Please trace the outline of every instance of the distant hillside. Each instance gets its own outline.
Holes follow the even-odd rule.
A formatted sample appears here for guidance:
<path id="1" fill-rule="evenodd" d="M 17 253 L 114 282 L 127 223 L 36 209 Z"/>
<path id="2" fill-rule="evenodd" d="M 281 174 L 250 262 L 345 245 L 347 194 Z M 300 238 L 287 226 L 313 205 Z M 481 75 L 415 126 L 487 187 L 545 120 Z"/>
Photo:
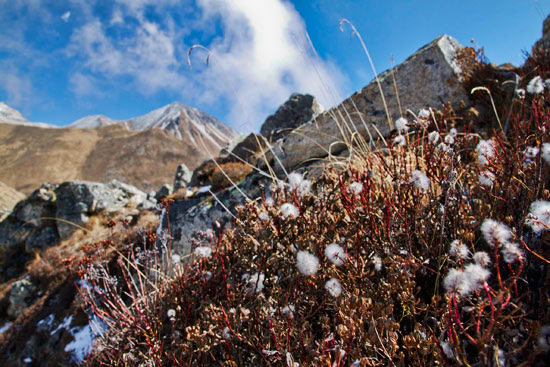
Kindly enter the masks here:
<path id="1" fill-rule="evenodd" d="M 31 126 L 7 124 L 0 124 L 0 180 L 19 191 L 28 195 L 44 182 L 60 182 L 77 179 L 105 182 L 115 179 L 134 185 L 143 190 L 158 189 L 163 183 L 171 183 L 178 165 L 183 162 L 192 170 L 209 156 L 194 146 L 178 139 L 168 132 L 158 129 L 150 129 L 141 131 L 129 130 L 120 124 L 93 129 L 59 128 L 43 128 Z"/>
<path id="2" fill-rule="evenodd" d="M 6 185 L 2 182 L 0 182 L 0 222 L 3 218 L 3 216 L 11 212 L 16 203 L 21 200 L 25 199 L 25 195 Z"/>

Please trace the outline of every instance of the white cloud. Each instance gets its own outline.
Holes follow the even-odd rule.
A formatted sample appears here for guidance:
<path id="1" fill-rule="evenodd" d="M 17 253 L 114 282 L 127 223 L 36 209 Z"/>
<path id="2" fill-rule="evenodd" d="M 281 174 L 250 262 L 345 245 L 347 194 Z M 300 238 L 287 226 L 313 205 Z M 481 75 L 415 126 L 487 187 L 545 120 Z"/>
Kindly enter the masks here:
<path id="1" fill-rule="evenodd" d="M 5 101 L 8 105 L 26 111 L 30 109 L 30 105 L 33 101 L 32 84 L 29 77 L 22 75 L 15 69 L 9 67 L 5 68 L 0 68 L 0 80 L 2 81 L 0 84 L 0 90 L 3 90 L 7 97 Z"/>
<path id="2" fill-rule="evenodd" d="M 232 103 L 228 121 L 238 125 L 243 122 L 250 124 L 244 129 L 258 128 L 265 118 L 267 113 L 286 100 L 292 92 L 308 92 L 316 96 L 326 107 L 331 106 L 339 99 L 337 91 L 334 99 L 325 87 L 335 81 L 339 84 L 341 80 L 341 74 L 334 66 L 316 56 L 308 50 L 305 23 L 291 4 L 286 1 L 276 0 L 199 0 L 198 3 L 204 11 L 205 17 L 219 17 L 223 28 L 223 36 L 209 45 L 219 63 L 206 71 L 202 78 L 206 83 L 207 92 L 214 95 L 222 93 L 228 96 L 231 91 L 227 85 L 220 85 L 222 69 L 234 87 L 241 100 L 245 102 L 249 121 L 243 116 L 244 111 L 238 104 Z"/>
<path id="3" fill-rule="evenodd" d="M 71 15 L 71 13 L 72 12 L 68 11 L 66 12 L 60 17 L 64 22 L 68 22 Z"/>
<path id="4" fill-rule="evenodd" d="M 43 53 L 37 45 L 25 44 L 24 31 L 29 26 L 25 14 L 31 14 L 45 22 L 53 37 L 58 37 L 56 26 L 60 17 L 42 0 L 13 0 L 13 8 L 20 14 L 15 32 L 0 34 L 0 39 L 18 45 L 22 52 L 15 52 L 15 46 L 9 50 L 16 75 L 31 75 L 38 66 L 28 71 L 23 70 L 21 65 L 49 62 L 54 63 L 66 56 L 68 87 L 79 98 L 103 97 L 102 91 L 108 88 L 114 93 L 131 89 L 147 95 L 160 93 L 204 110 L 228 111 L 224 121 L 242 130 L 258 129 L 268 115 L 272 112 L 294 92 L 312 93 L 326 106 L 336 103 L 325 86 L 335 79 L 337 86 L 343 79 L 342 74 L 329 62 L 318 57 L 308 46 L 305 22 L 288 0 L 114 0 L 110 2 L 95 0 L 66 0 L 63 4 L 68 11 L 62 15 L 61 19 L 74 25 L 68 44 L 54 56 L 51 52 Z M 186 59 L 188 47 L 197 42 L 203 42 L 214 54 L 210 67 L 203 67 L 204 54 L 193 53 L 193 70 L 189 70 Z M 12 86 L 10 93 L 12 99 L 19 100 L 32 89 L 30 82 L 23 93 Z M 11 21 L 9 17 L 0 15 L 0 20 Z M 45 57 L 28 57 L 38 53 Z M 235 99 L 234 92 L 238 95 L 239 101 Z M 0 50 L 5 49 L 0 43 Z"/>
<path id="5" fill-rule="evenodd" d="M 92 75 L 85 74 L 78 72 L 74 72 L 69 78 L 69 87 L 71 91 L 77 95 L 77 97 L 86 97 L 90 96 L 97 97 L 102 97 L 106 94 L 98 87 L 98 82 Z"/>
<path id="6" fill-rule="evenodd" d="M 161 29 L 160 25 L 144 20 L 139 22 L 138 26 L 127 26 L 116 21 L 114 26 L 125 27 L 124 31 L 129 32 L 130 36 L 117 40 L 110 38 L 107 34 L 107 28 L 99 19 L 94 19 L 84 25 L 73 33 L 68 51 L 69 55 L 79 58 L 83 58 L 83 66 L 93 72 L 109 77 L 130 76 L 143 93 L 148 94 L 163 90 L 172 91 L 182 87 L 185 79 L 183 74 L 179 72 L 180 62 L 176 56 L 176 35 L 169 29 Z"/>

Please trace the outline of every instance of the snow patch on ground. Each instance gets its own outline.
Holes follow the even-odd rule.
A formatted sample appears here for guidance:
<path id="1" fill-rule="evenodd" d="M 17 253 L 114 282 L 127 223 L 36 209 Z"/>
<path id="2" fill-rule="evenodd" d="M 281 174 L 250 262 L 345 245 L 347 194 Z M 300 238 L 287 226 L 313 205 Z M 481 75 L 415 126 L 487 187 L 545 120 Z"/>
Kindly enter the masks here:
<path id="1" fill-rule="evenodd" d="M 74 340 L 66 345 L 64 351 L 72 354 L 75 360 L 79 363 L 81 363 L 87 355 L 91 353 L 95 340 L 107 331 L 107 325 L 93 316 L 89 324 L 84 326 L 71 328 L 70 332 L 74 339 Z"/>
<path id="2" fill-rule="evenodd" d="M 1 327 L 0 328 L 0 335 L 7 331 L 9 329 L 12 324 L 11 322 L 7 322 Z"/>

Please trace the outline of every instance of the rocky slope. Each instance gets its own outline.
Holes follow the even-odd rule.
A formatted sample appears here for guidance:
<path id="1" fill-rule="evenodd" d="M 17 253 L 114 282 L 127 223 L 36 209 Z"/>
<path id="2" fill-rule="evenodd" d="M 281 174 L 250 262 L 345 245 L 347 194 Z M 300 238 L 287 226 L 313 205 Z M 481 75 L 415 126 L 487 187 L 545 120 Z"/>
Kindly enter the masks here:
<path id="1" fill-rule="evenodd" d="M 71 240 L 81 232 L 68 233 L 62 224 L 40 222 L 30 229 L 25 225 L 33 214 L 53 216 L 85 225 L 91 233 L 94 222 L 101 222 L 106 208 L 97 205 L 100 197 L 115 198 L 122 210 L 134 210 L 126 194 L 121 194 L 126 188 L 98 185 L 94 183 L 73 182 L 60 185 L 44 186 L 14 210 L 9 223 L 5 221 L 2 225 L 11 245 L 4 248 L 5 252 L 15 252 L 30 257 L 40 243 L 31 236 L 51 233 L 54 240 L 44 244 L 47 249 L 31 263 L 17 264 L 14 274 L 25 265 L 30 270 L 28 278 L 21 275 L 0 286 L 0 352 L 11 365 L 23 366 L 25 360 L 70 365 L 81 359 L 71 346 L 81 332 L 86 330 L 89 341 L 94 340 L 87 328 L 89 320 L 80 308 L 81 302 L 74 287 L 73 274 L 64 273 L 60 280 L 46 282 L 43 273 L 51 267 L 58 277 L 61 260 L 69 255 L 81 256 L 95 244 L 103 245 L 110 244 L 114 233 L 128 238 L 133 249 L 136 242 L 129 233 L 140 225 L 138 217 L 147 211 L 136 209 L 129 220 L 137 225 L 129 228 L 120 224 L 100 238 L 89 233 L 83 234 L 81 253 Z M 148 126 L 140 120 L 126 122 L 130 128 L 147 130 L 128 130 L 108 118 L 90 117 L 85 124 L 114 125 L 93 129 L 44 129 L 40 134 L 28 127 L 0 125 L 0 161 L 8 163 L 9 152 L 22 165 L 32 163 L 31 156 L 41 154 L 59 159 L 48 168 L 59 175 L 83 174 L 83 168 L 119 159 L 121 163 L 106 169 L 115 175 L 122 170 L 134 180 L 148 181 L 152 175 L 132 159 L 137 153 L 147 155 L 158 146 L 147 134 L 158 134 L 174 145 L 182 142 L 167 132 L 182 133 L 182 127 L 194 125 L 185 115 L 174 113 L 178 106 L 162 110 L 156 126 Z M 456 54 L 462 47 L 449 37 L 441 37 L 421 49 L 397 68 L 397 84 L 400 88 L 403 108 L 410 108 L 416 113 L 420 108 L 438 107 L 447 102 L 458 108 L 472 103 L 462 83 L 462 70 L 456 67 Z M 245 197 L 235 189 L 229 189 L 217 194 L 216 201 L 209 194 L 198 194 L 190 198 L 174 198 L 169 214 L 160 217 L 162 224 L 157 233 L 170 233 L 173 249 L 184 259 L 192 250 L 192 242 L 221 227 L 231 225 L 233 220 L 224 207 L 236 212 L 236 207 L 245 203 Z M 273 149 L 285 167 L 292 171 L 303 168 L 305 159 L 321 159 L 327 155 L 327 149 L 336 148 L 345 153 L 345 144 L 333 145 L 335 141 L 351 138 L 339 136 L 332 118 L 343 106 L 338 107 L 299 127 L 292 133 L 282 138 Z M 385 111 L 373 81 L 343 103 L 348 111 L 358 110 L 366 120 L 365 125 L 357 118 L 352 119 L 356 128 L 369 142 L 368 128 L 375 140 L 383 136 L 391 145 L 396 133 L 386 122 Z M 268 199 L 276 187 L 270 179 L 253 172 L 239 186 L 252 200 L 262 196 L 262 190 Z M 400 115 L 398 103 L 388 74 L 382 74 L 381 79 L 394 122 Z M 68 154 L 78 149 L 88 152 L 84 159 Z M 105 172 L 105 167 L 95 172 L 91 167 L 84 170 L 91 176 Z M 8 312 L 9 306 L 27 308 L 20 313 Z M 154 155 L 147 164 L 157 165 L 163 160 Z M 26 136 L 23 140 L 9 141 L 11 135 Z M 129 144 L 126 154 L 117 155 L 125 144 Z M 64 147 L 62 151 L 49 151 L 49 146 Z M 171 182 L 175 167 L 164 182 Z M 277 131 L 296 127 L 281 125 Z M 164 153 L 169 144 L 160 144 Z M 144 193 L 136 193 L 134 197 L 143 198 Z M 147 238 L 142 230 L 137 237 Z M 38 171 L 43 168 L 36 165 L 33 169 Z"/>

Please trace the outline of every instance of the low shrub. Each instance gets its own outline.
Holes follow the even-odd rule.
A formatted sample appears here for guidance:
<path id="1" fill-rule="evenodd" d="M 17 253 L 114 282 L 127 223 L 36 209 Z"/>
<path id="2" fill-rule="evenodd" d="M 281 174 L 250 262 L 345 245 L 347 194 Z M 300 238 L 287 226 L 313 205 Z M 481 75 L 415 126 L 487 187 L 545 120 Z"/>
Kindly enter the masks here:
<path id="1" fill-rule="evenodd" d="M 509 106 L 498 106 L 497 111 L 507 108 L 509 127 L 506 133 L 495 120 L 483 135 L 467 129 L 468 124 L 447 107 L 433 114 L 422 110 L 415 121 L 403 121 L 388 145 L 354 156 L 346 170 L 326 169 L 324 175 L 313 182 L 291 173 L 288 184 L 276 185 L 259 200 L 240 208 L 232 230 L 205 234 L 185 260 L 169 251 L 170 237 L 151 234 L 141 246 L 119 254 L 116 278 L 109 269 L 83 262 L 79 272 L 88 285 L 80 289 L 88 305 L 111 327 L 87 361 L 87 365 L 175 366 L 192 365 L 249 366 L 272 365 L 301 366 L 359 366 L 462 365 L 467 366 L 544 365 L 549 357 L 550 314 L 548 284 L 550 213 L 550 110 L 548 89 L 529 86 L 533 79 L 522 81 L 528 93 L 517 93 Z M 240 172 L 241 167 L 227 165 L 224 169 Z M 547 70 L 537 69 L 539 76 L 548 77 Z"/>

